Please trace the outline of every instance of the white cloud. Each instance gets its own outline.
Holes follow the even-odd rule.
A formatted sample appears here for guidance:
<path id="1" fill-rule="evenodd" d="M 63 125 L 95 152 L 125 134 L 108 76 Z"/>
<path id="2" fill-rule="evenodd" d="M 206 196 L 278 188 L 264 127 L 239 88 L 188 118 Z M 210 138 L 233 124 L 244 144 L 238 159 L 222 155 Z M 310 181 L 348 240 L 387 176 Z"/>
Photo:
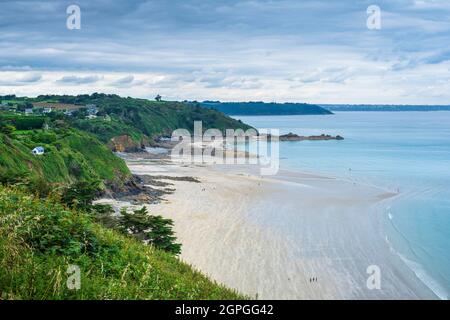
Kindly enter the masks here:
<path id="1" fill-rule="evenodd" d="M 450 54 L 445 46 L 450 32 L 448 20 L 450 5 L 444 0 L 422 0 L 376 1 L 382 11 L 382 30 L 372 32 L 366 28 L 366 16 L 367 1 L 303 1 L 289 0 L 277 1 L 255 0 L 248 1 L 228 0 L 182 0 L 78 1 L 82 11 L 82 30 L 71 32 L 65 28 L 65 4 L 56 0 L 50 0 L 44 5 L 33 5 L 30 1 L 2 2 L 0 42 L 0 94 L 15 93 L 34 95 L 48 93 L 78 94 L 96 91 L 151 98 L 158 92 L 168 99 L 194 99 L 304 101 L 320 103 L 449 103 L 448 67 Z"/>

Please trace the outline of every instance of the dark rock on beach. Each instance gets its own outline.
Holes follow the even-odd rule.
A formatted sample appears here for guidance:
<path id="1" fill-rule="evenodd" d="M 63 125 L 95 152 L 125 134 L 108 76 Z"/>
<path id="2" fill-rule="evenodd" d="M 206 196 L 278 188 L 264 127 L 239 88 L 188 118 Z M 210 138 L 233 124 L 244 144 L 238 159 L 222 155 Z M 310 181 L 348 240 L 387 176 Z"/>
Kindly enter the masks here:
<path id="1" fill-rule="evenodd" d="M 157 189 L 147 185 L 138 175 L 133 175 L 133 177 L 122 186 L 118 188 L 111 186 L 108 189 L 105 193 L 105 195 L 118 200 L 123 201 L 128 201 L 134 204 L 154 203 L 160 201 L 163 195 L 168 193 L 163 190 Z"/>
<path id="2" fill-rule="evenodd" d="M 173 193 L 175 189 L 171 188 L 173 184 L 167 181 L 184 181 L 196 183 L 200 182 L 197 178 L 188 176 L 175 177 L 171 176 L 165 176 L 161 175 L 157 176 L 147 175 L 133 175 L 133 178 L 120 187 L 109 186 L 108 190 L 103 194 L 109 197 L 122 201 L 127 201 L 133 204 L 143 204 L 156 203 L 162 200 L 164 195 Z"/>

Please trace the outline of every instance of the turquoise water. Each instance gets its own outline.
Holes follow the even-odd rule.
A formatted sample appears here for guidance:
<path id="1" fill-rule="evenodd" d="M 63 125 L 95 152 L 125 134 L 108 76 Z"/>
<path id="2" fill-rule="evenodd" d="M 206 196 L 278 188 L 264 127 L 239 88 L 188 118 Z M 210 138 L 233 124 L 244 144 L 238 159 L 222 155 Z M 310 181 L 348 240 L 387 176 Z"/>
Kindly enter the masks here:
<path id="1" fill-rule="evenodd" d="M 278 128 L 281 134 L 291 132 L 303 135 L 323 134 L 341 135 L 346 139 L 342 141 L 320 141 L 280 142 L 280 166 L 285 169 L 321 173 L 381 187 L 400 194 L 386 210 L 387 222 L 386 232 L 393 247 L 424 282 L 440 297 L 446 299 L 450 298 L 450 111 L 436 111 L 434 112 L 338 112 L 333 115 L 305 116 L 267 116 L 235 117 L 257 128 Z"/>

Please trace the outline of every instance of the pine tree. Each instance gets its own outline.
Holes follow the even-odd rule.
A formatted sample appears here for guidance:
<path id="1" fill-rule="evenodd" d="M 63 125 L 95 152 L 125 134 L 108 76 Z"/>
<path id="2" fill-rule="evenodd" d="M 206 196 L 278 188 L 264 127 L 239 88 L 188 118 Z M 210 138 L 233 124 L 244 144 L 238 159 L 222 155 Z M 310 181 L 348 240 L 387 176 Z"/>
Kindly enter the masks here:
<path id="1" fill-rule="evenodd" d="M 142 208 L 131 213 L 124 209 L 121 210 L 121 216 L 119 219 L 119 228 L 124 233 L 131 234 L 141 240 L 148 244 L 177 255 L 181 252 L 181 244 L 176 243 L 176 238 L 172 229 L 173 225 L 173 220 L 164 218 L 161 216 L 157 216 L 149 215 L 146 207 L 142 207 Z"/>

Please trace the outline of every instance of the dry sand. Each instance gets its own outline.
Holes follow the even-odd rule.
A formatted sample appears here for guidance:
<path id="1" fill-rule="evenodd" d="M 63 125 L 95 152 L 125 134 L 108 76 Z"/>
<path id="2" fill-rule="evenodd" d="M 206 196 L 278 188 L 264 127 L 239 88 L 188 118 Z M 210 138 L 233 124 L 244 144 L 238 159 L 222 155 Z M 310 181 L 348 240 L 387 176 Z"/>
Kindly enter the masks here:
<path id="1" fill-rule="evenodd" d="M 215 280 L 250 296 L 265 299 L 403 299 L 436 298 L 432 292 L 427 288 L 390 248 L 383 232 L 383 209 L 394 195 L 373 187 L 315 175 L 284 172 L 272 177 L 258 177 L 251 168 L 235 166 L 221 167 L 204 167 L 195 165 L 165 164 L 159 161 L 140 160 L 127 163 L 134 174 L 182 176 L 194 176 L 202 182 L 168 181 L 174 184 L 175 192 L 166 196 L 166 201 L 148 206 L 152 214 L 160 214 L 174 220 L 176 235 L 183 246 L 181 258 Z M 369 265 L 378 265 L 381 271 L 381 289 L 369 290 L 365 284 L 369 275 L 366 271 Z M 132 205 L 114 202 L 116 206 Z M 310 278 L 318 278 L 314 283 Z"/>

